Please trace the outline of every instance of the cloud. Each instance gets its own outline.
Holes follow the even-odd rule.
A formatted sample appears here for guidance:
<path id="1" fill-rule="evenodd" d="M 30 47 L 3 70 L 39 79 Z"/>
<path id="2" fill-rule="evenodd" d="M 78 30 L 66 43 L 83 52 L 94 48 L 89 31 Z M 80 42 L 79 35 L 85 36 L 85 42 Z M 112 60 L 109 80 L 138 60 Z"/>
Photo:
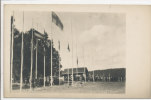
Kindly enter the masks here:
<path id="1" fill-rule="evenodd" d="M 120 27 L 109 26 L 105 25 L 97 25 L 93 27 L 92 28 L 81 33 L 80 38 L 79 36 L 79 41 L 82 48 L 84 46 L 86 50 L 85 52 L 86 56 L 92 57 L 92 55 L 95 59 L 94 60 L 95 64 L 93 65 L 97 68 L 96 69 L 104 68 L 108 68 L 125 67 L 125 32 L 124 28 Z M 91 59 L 87 58 L 88 65 L 92 65 L 89 63 Z"/>

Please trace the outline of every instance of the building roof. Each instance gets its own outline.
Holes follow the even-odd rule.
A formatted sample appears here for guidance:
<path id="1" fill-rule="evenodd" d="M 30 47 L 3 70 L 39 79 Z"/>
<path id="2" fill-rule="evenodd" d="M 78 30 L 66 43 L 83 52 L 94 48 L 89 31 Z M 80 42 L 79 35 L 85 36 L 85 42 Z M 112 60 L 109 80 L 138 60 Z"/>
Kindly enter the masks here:
<path id="1" fill-rule="evenodd" d="M 78 68 L 73 68 L 73 74 L 80 73 L 84 73 L 85 70 L 88 74 L 88 70 L 87 67 L 80 67 Z M 61 73 L 64 74 L 69 74 L 67 73 L 72 74 L 72 68 L 66 68 L 68 69 L 63 69 L 65 70 Z"/>
<path id="2" fill-rule="evenodd" d="M 41 33 L 34 29 L 33 28 L 34 34 L 35 36 L 40 39 L 44 39 L 44 34 Z"/>

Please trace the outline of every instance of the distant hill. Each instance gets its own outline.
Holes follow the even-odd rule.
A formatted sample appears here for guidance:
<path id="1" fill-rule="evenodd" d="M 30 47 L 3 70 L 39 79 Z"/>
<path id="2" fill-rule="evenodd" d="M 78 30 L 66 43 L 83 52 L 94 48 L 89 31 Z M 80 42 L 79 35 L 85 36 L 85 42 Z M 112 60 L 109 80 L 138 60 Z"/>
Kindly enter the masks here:
<path id="1" fill-rule="evenodd" d="M 94 70 L 94 80 L 97 81 L 125 81 L 126 79 L 125 75 L 126 77 L 126 69 L 124 68 L 114 68 L 116 69 L 112 69 L 100 70 Z M 92 81 L 93 79 L 93 71 L 89 71 L 89 80 Z"/>

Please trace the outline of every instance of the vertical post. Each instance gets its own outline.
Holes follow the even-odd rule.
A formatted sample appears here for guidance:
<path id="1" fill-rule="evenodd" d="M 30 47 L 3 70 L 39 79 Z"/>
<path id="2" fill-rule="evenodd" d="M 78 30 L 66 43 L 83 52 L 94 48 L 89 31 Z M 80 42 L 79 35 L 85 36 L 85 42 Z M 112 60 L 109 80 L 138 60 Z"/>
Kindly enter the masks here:
<path id="1" fill-rule="evenodd" d="M 23 71 L 23 62 L 24 50 L 23 52 L 24 44 L 23 40 L 24 38 L 24 11 L 23 13 L 23 29 L 22 36 L 22 40 L 21 44 L 22 42 L 21 49 L 21 65 L 20 78 L 20 92 L 22 90 L 23 78 L 23 73 L 22 75 Z"/>
<path id="2" fill-rule="evenodd" d="M 52 21 L 51 24 L 51 87 L 52 85 L 52 78 L 53 80 L 52 74 L 53 76 L 52 71 L 52 60 L 53 62 L 52 57 L 52 38 L 53 40 L 52 36 L 53 32 L 52 34 Z M 51 15 L 52 17 L 52 13 L 51 11 Z"/>
<path id="3" fill-rule="evenodd" d="M 52 77 L 53 79 L 52 74 L 52 60 L 53 62 L 52 57 L 52 38 L 51 40 L 51 87 L 52 85 Z"/>
<path id="4" fill-rule="evenodd" d="M 59 63 L 59 77 L 58 75 L 59 79 L 58 77 L 59 81 L 59 86 L 60 84 L 60 41 L 58 41 L 59 47 L 58 45 L 59 53 L 59 61 L 58 59 Z"/>
<path id="5" fill-rule="evenodd" d="M 59 57 L 59 86 L 60 84 L 60 55 Z"/>
<path id="6" fill-rule="evenodd" d="M 74 79 L 73 78 L 74 78 L 73 75 L 73 38 L 72 25 L 72 19 L 71 22 L 71 28 L 72 38 L 72 86 L 73 84 Z"/>
<path id="7" fill-rule="evenodd" d="M 11 65 L 10 63 L 11 70 L 11 74 L 10 77 L 11 75 L 10 80 L 11 78 L 10 83 L 11 90 L 12 92 L 13 83 L 12 85 L 13 81 L 13 54 L 14 40 L 14 13 L 13 11 L 13 16 L 11 16 L 11 27 L 12 25 L 11 30 Z"/>
<path id="8" fill-rule="evenodd" d="M 70 85 L 69 80 L 69 75 L 70 77 L 69 72 L 69 68 L 67 69 L 68 73 L 68 85 Z M 69 46 L 69 41 L 68 43 L 68 49 L 70 53 Z M 70 65 L 69 61 L 68 60 L 68 65 Z M 69 52 L 69 54 L 68 57 L 70 54 Z"/>
<path id="9" fill-rule="evenodd" d="M 32 33 L 31 46 L 31 63 L 30 76 L 30 91 L 32 87 L 32 74 L 33 62 L 33 27 L 32 29 Z"/>
<path id="10" fill-rule="evenodd" d="M 79 81 L 77 80 L 78 74 L 78 63 L 77 65 L 76 72 L 77 78 L 76 76 L 76 81 Z"/>
<path id="11" fill-rule="evenodd" d="M 36 70 L 35 77 L 37 80 L 37 59 L 38 47 L 38 39 L 36 39 Z"/>
<path id="12" fill-rule="evenodd" d="M 94 69 L 93 72 L 93 82 L 95 82 L 94 73 Z"/>
<path id="13" fill-rule="evenodd" d="M 70 85 L 69 80 L 69 67 L 68 70 L 68 85 Z"/>
<path id="14" fill-rule="evenodd" d="M 95 81 L 94 76 L 94 69 L 92 73 L 93 75 L 92 74 L 93 77 L 93 83 Z M 94 67 L 93 64 L 93 54 L 92 57 L 92 67 Z"/>
<path id="15" fill-rule="evenodd" d="M 36 69 L 35 73 L 36 71 L 35 75 L 35 79 L 37 79 L 37 61 L 38 49 L 38 39 L 36 39 L 36 66 L 35 71 Z M 37 32 L 38 30 L 38 23 L 37 25 Z"/>
<path id="16" fill-rule="evenodd" d="M 45 86 L 45 46 L 44 48 L 44 88 Z"/>
<path id="17" fill-rule="evenodd" d="M 110 74 L 109 72 L 108 80 L 110 83 Z"/>
<path id="18" fill-rule="evenodd" d="M 76 51 L 77 63 L 76 74 L 78 77 L 78 62 L 77 49 L 77 35 L 75 33 L 76 37 Z M 76 80 L 77 82 L 77 78 L 76 76 Z"/>
<path id="19" fill-rule="evenodd" d="M 86 83 L 86 74 L 85 63 L 84 50 L 84 46 L 83 48 L 83 57 L 84 65 L 84 69 L 85 81 Z"/>

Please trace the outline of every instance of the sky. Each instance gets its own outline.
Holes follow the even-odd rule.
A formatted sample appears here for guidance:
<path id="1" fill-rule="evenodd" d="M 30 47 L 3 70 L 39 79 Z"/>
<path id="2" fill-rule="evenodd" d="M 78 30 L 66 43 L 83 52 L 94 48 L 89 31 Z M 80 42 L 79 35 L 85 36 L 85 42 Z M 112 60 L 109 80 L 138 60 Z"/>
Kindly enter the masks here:
<path id="1" fill-rule="evenodd" d="M 49 38 L 53 38 L 55 48 L 58 50 L 58 41 L 60 41 L 61 48 L 60 52 L 61 58 L 61 64 L 63 65 L 63 69 L 67 68 L 78 67 L 87 67 L 89 71 L 90 70 L 104 69 L 113 68 L 125 68 L 126 52 L 126 18 L 125 14 L 121 13 L 116 13 L 86 12 L 55 12 L 58 16 L 62 22 L 64 26 L 64 29 L 62 30 L 53 23 L 51 21 L 51 12 L 40 12 L 36 11 L 32 12 L 28 11 L 24 11 L 24 18 L 23 16 L 23 12 L 20 12 L 16 11 L 15 13 L 14 11 L 15 23 L 15 27 L 21 31 L 27 31 L 32 27 L 38 30 L 39 32 L 44 33 L 44 29 L 48 34 Z M 70 51 L 70 53 L 67 48 L 69 43 Z M 77 64 L 77 57 L 79 62 L 77 66 Z"/>

